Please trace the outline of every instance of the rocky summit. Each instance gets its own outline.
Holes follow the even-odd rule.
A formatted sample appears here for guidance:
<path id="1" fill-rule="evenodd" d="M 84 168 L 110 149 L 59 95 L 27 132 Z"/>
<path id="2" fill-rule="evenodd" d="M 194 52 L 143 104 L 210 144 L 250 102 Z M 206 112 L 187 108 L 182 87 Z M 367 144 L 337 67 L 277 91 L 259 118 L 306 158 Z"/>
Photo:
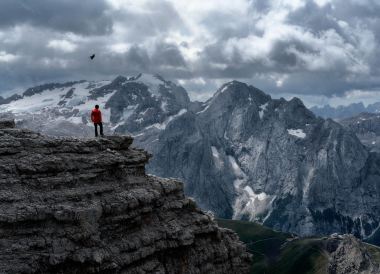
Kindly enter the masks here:
<path id="1" fill-rule="evenodd" d="M 115 136 L 97 139 L 86 139 L 46 137 L 28 130 L 14 128 L 14 123 L 9 121 L 1 121 L 0 129 L 0 273 L 249 273 L 250 256 L 246 251 L 245 247 L 231 230 L 219 228 L 209 215 L 202 212 L 191 199 L 185 197 L 182 183 L 176 180 L 159 178 L 145 174 L 145 165 L 150 157 L 147 152 L 131 147 L 133 139 L 129 137 Z"/>

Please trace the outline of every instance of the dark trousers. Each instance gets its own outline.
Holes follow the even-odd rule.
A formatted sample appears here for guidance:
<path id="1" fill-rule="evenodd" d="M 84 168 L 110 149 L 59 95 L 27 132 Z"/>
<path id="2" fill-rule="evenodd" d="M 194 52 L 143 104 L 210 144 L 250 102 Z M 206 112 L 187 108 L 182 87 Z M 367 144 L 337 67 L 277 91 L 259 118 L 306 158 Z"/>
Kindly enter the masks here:
<path id="1" fill-rule="evenodd" d="M 95 137 L 99 136 L 98 135 L 98 130 L 97 128 L 99 124 L 100 130 L 100 135 L 103 136 L 103 127 L 102 123 L 94 123 L 95 131 Z"/>

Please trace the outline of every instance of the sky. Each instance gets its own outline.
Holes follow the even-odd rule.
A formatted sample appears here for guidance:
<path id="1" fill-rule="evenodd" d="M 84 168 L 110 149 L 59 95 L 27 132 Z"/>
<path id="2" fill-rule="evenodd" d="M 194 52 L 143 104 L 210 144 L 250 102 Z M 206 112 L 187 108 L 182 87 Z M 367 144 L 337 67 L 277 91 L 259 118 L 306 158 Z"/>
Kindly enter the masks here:
<path id="1" fill-rule="evenodd" d="M 231 80 L 239 80 L 259 88 L 275 97 L 300 97 L 308 106 L 329 104 L 336 105 L 362 101 L 366 104 L 380 100 L 380 1 L 372 0 L 150 0 L 0 0 L 0 95 L 5 96 L 15 91 L 42 83 L 84 79 L 91 80 L 111 79 L 119 75 L 135 75 L 139 73 L 156 73 L 185 87 L 193 100 L 206 100 L 224 83 Z M 92 62 L 88 58 L 93 52 L 97 55 Z"/>

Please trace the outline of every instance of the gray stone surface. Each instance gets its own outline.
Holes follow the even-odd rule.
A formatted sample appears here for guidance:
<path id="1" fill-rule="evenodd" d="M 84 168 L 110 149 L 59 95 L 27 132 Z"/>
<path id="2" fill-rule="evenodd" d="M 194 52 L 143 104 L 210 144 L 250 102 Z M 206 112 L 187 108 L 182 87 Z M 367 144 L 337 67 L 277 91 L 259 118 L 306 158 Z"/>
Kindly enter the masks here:
<path id="1" fill-rule="evenodd" d="M 191 199 L 184 196 L 182 183 L 176 180 L 159 178 L 145 174 L 145 165 L 150 157 L 145 151 L 130 147 L 133 138 L 119 136 L 97 139 L 49 138 L 27 130 L 0 127 L 0 273 L 196 273 L 249 273 L 250 257 L 243 245 L 232 231 L 218 227 L 211 217 L 202 212 Z"/>
<path id="2" fill-rule="evenodd" d="M 328 235 L 335 232 L 354 234 L 358 237 L 365 238 L 369 237 L 378 230 L 380 222 L 380 158 L 378 154 L 369 152 L 352 132 L 330 119 L 325 120 L 317 117 L 296 98 L 289 101 L 282 99 L 273 99 L 261 91 L 243 83 L 233 81 L 222 86 L 214 96 L 203 105 L 203 109 L 196 113 L 190 111 L 178 117 L 156 135 L 144 134 L 136 137 L 136 143 L 151 152 L 154 156 L 148 167 L 149 172 L 160 176 L 180 178 L 185 181 L 185 190 L 188 195 L 194 197 L 201 207 L 211 210 L 218 216 L 227 218 L 246 219 L 260 222 L 277 230 L 288 231 L 302 235 Z"/>
<path id="3" fill-rule="evenodd" d="M 15 127 L 15 123 L 14 120 L 8 120 L 0 119 L 0 129 L 7 128 L 13 128 Z"/>
<path id="4" fill-rule="evenodd" d="M 380 273 L 380 268 L 378 263 L 372 256 L 368 251 L 364 244 L 357 240 L 354 236 L 350 235 L 343 235 L 336 238 L 332 238 L 328 239 L 327 244 L 327 248 L 330 252 L 329 257 L 328 274 L 376 274 Z"/>
<path id="5" fill-rule="evenodd" d="M 367 146 L 371 151 L 380 153 L 380 113 L 361 113 L 361 114 L 345 119 L 339 120 L 339 123 L 348 129 L 354 131 L 363 144 Z"/>

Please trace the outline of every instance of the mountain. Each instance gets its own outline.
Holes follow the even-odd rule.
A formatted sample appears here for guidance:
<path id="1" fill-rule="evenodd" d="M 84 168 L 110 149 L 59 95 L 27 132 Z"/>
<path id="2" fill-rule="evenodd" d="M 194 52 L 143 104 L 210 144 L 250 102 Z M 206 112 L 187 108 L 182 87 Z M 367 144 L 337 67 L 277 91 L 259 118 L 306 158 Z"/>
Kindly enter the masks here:
<path id="1" fill-rule="evenodd" d="M 154 155 L 147 167 L 148 172 L 159 176 L 178 178 L 185 182 L 185 193 L 195 199 L 201 208 L 212 211 L 218 217 L 248 220 L 262 223 L 277 230 L 306 235 L 328 235 L 332 233 L 351 233 L 363 239 L 375 237 L 380 228 L 380 156 L 368 150 L 351 131 L 330 119 L 325 120 L 316 116 L 297 98 L 287 101 L 283 99 L 274 99 L 258 89 L 240 82 L 234 81 L 225 84 L 205 103 L 191 102 L 183 88 L 159 76 L 139 75 L 135 77 L 117 77 L 114 81 L 91 82 L 82 81 L 60 86 L 39 87 L 15 100 L 0 106 L 3 111 L 12 112 L 21 127 L 28 127 L 47 134 L 64 135 L 92 135 L 92 127 L 88 120 L 89 111 L 96 103 L 101 105 L 108 132 L 119 134 L 131 133 L 134 137 L 136 146 L 144 148 Z"/>
<path id="2" fill-rule="evenodd" d="M 322 107 L 315 106 L 310 108 L 310 110 L 318 116 L 325 118 L 337 119 L 341 119 L 350 117 L 355 116 L 359 114 L 364 112 L 375 113 L 380 113 L 380 102 L 378 102 L 371 104 L 366 107 L 364 105 L 361 101 L 360 103 L 353 103 L 349 105 L 345 106 L 343 106 L 331 107 L 330 105 L 326 105 Z"/>
<path id="3" fill-rule="evenodd" d="M 356 134 L 363 144 L 370 148 L 371 151 L 380 152 L 380 113 L 376 114 L 377 113 L 361 113 L 361 114 L 348 118 L 340 120 L 339 123 L 351 130 Z"/>
<path id="4" fill-rule="evenodd" d="M 182 183 L 176 180 L 159 178 L 145 174 L 145 165 L 151 156 L 145 151 L 131 147 L 132 138 L 127 136 L 114 136 L 98 139 L 55 138 L 47 137 L 25 129 L 15 129 L 12 121 L 0 121 L 0 232 L 0 272 L 9 274 L 18 273 L 216 273 L 248 273 L 251 260 L 250 255 L 235 233 L 230 230 L 218 227 L 211 217 L 200 210 L 194 201 L 184 196 Z"/>
<path id="5" fill-rule="evenodd" d="M 251 273 L 292 274 L 297 273 L 320 274 L 327 274 L 371 273 L 376 274 L 380 272 L 380 248 L 372 245 L 361 242 L 351 235 L 342 235 L 334 234 L 327 237 L 317 238 L 299 238 L 289 234 L 278 232 L 254 223 L 241 221 L 218 219 L 217 221 L 220 226 L 231 229 L 237 233 L 241 240 L 245 242 L 253 256 L 253 260 L 251 268 Z"/>
<path id="6" fill-rule="evenodd" d="M 260 222 L 277 230 L 288 231 L 302 235 L 330 234 L 336 232 L 348 232 L 364 238 L 371 236 L 379 227 L 380 206 L 378 186 L 379 178 L 379 155 L 370 154 L 354 134 L 333 121 L 317 118 L 296 98 L 289 101 L 283 99 L 274 100 L 260 90 L 239 82 L 233 81 L 222 86 L 211 99 L 204 104 L 202 111 L 185 113 L 172 122 L 156 137 L 157 141 L 137 138 L 137 141 L 156 155 L 149 164 L 149 171 L 156 175 L 180 178 L 187 182 L 184 190 L 198 201 L 202 207 L 212 210 L 219 216 Z"/>
<path id="7" fill-rule="evenodd" d="M 134 77 L 128 77 L 119 76 L 112 81 L 101 81 L 97 82 L 79 81 L 65 83 L 61 84 L 57 83 L 46 84 L 27 89 L 22 95 L 12 96 L 0 102 L 0 112 L 13 114 L 17 121 L 18 125 L 50 135 L 69 136 L 93 136 L 93 126 L 89 118 L 91 110 L 95 104 L 101 104 L 103 117 L 106 126 L 105 131 L 109 133 L 114 131 L 121 132 L 135 132 L 148 126 L 157 127 L 163 127 L 177 114 L 197 106 L 197 103 L 191 103 L 187 93 L 183 88 L 159 76 L 145 75 L 140 74 Z"/>

